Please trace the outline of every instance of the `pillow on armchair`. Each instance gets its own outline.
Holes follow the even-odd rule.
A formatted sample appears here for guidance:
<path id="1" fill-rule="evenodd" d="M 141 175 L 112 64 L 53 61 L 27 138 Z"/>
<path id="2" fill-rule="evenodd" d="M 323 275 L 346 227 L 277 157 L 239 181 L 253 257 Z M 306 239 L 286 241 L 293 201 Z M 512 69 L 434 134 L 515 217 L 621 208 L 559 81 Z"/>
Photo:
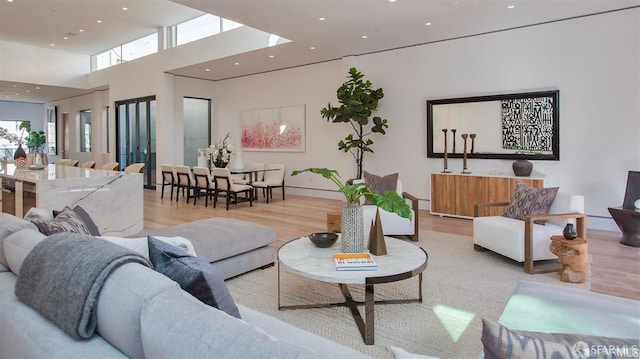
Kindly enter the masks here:
<path id="1" fill-rule="evenodd" d="M 395 173 L 384 176 L 380 176 L 364 171 L 364 181 L 367 187 L 377 194 L 381 195 L 388 190 L 397 191 L 398 173 Z M 374 204 L 367 200 L 363 203 L 366 205 Z"/>
<path id="2" fill-rule="evenodd" d="M 526 216 L 530 215 L 547 214 L 552 203 L 558 191 L 559 187 L 545 188 L 534 188 L 521 183 L 516 183 L 515 189 L 508 206 L 503 215 L 506 217 L 520 220 L 524 220 Z M 535 221 L 536 224 L 544 224 L 544 221 Z"/>

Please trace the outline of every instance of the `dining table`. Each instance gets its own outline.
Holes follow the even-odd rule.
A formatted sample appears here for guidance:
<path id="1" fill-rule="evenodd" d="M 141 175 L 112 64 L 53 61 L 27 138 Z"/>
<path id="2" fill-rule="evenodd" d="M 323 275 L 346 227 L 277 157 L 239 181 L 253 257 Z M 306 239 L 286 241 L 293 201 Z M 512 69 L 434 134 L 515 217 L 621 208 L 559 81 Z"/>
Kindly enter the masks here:
<path id="1" fill-rule="evenodd" d="M 249 183 L 247 184 L 252 185 L 253 181 L 257 181 L 258 173 L 263 172 L 274 171 L 278 169 L 274 169 L 267 168 L 259 169 L 253 169 L 241 168 L 237 169 L 229 168 L 231 174 L 251 174 L 251 176 L 249 176 Z"/>

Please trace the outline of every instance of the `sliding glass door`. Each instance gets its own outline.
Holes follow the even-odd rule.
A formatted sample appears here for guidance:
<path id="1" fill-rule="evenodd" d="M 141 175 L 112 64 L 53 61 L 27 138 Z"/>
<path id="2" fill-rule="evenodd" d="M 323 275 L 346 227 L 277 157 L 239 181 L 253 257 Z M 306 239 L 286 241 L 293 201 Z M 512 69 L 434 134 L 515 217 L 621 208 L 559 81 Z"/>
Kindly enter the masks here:
<path id="1" fill-rule="evenodd" d="M 116 102 L 116 129 L 117 133 L 116 156 L 121 170 L 134 163 L 145 163 L 144 174 L 144 184 L 145 188 L 155 188 L 156 180 L 156 105 L 155 96 L 120 101 Z"/>

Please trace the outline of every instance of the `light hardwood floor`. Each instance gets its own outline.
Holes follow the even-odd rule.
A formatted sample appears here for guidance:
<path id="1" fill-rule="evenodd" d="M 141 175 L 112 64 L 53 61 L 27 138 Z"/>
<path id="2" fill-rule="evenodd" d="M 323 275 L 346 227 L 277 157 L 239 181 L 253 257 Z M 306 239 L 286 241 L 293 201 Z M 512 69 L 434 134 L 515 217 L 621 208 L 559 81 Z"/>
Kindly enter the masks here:
<path id="1" fill-rule="evenodd" d="M 144 230 L 149 230 L 211 217 L 226 217 L 258 223 L 276 228 L 277 246 L 291 239 L 312 233 L 326 231 L 326 212 L 341 208 L 342 201 L 291 195 L 287 195 L 284 202 L 279 191 L 274 191 L 274 200 L 267 205 L 262 197 L 250 207 L 248 203 L 231 206 L 229 211 L 225 210 L 224 202 L 214 209 L 211 202 L 205 209 L 203 198 L 197 200 L 197 204 L 193 205 L 193 199 L 187 204 L 182 196 L 178 202 L 169 200 L 169 192 L 166 188 L 165 198 L 161 200 L 159 191 L 144 190 Z M 588 229 L 587 239 L 589 244 L 589 252 L 592 257 L 591 274 L 591 291 L 636 299 L 640 299 L 640 248 L 634 248 L 618 244 L 620 233 Z M 419 212 L 420 229 L 468 236 L 472 236 L 472 220 L 441 217 L 432 215 L 427 211 L 423 210 Z"/>

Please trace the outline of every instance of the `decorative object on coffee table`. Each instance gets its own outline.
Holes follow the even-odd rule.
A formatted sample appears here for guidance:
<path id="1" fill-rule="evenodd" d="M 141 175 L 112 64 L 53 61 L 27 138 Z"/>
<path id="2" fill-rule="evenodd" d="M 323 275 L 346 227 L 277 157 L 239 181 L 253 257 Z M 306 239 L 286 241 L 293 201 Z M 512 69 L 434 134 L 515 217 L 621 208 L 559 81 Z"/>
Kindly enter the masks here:
<path id="1" fill-rule="evenodd" d="M 557 255 L 559 261 L 562 265 L 561 276 L 561 281 L 575 283 L 583 283 L 587 280 L 589 271 L 588 258 L 588 243 L 584 238 L 578 237 L 572 240 L 568 240 L 561 235 L 551 236 L 551 241 L 550 248 L 551 252 Z"/>
<path id="2" fill-rule="evenodd" d="M 577 236 L 576 228 L 575 227 L 573 223 L 567 223 L 563 231 L 563 235 L 565 239 L 571 240 L 575 239 Z"/>
<path id="3" fill-rule="evenodd" d="M 310 241 L 318 247 L 323 248 L 327 248 L 333 246 L 339 237 L 338 234 L 330 232 L 320 232 L 318 233 L 313 233 L 309 235 Z"/>
<path id="4" fill-rule="evenodd" d="M 387 255 L 387 251 L 385 242 L 384 237 L 383 230 L 380 218 L 379 208 L 376 208 L 376 214 L 375 219 L 372 223 L 372 227 L 369 233 L 369 239 L 368 248 L 371 254 L 379 256 Z"/>

